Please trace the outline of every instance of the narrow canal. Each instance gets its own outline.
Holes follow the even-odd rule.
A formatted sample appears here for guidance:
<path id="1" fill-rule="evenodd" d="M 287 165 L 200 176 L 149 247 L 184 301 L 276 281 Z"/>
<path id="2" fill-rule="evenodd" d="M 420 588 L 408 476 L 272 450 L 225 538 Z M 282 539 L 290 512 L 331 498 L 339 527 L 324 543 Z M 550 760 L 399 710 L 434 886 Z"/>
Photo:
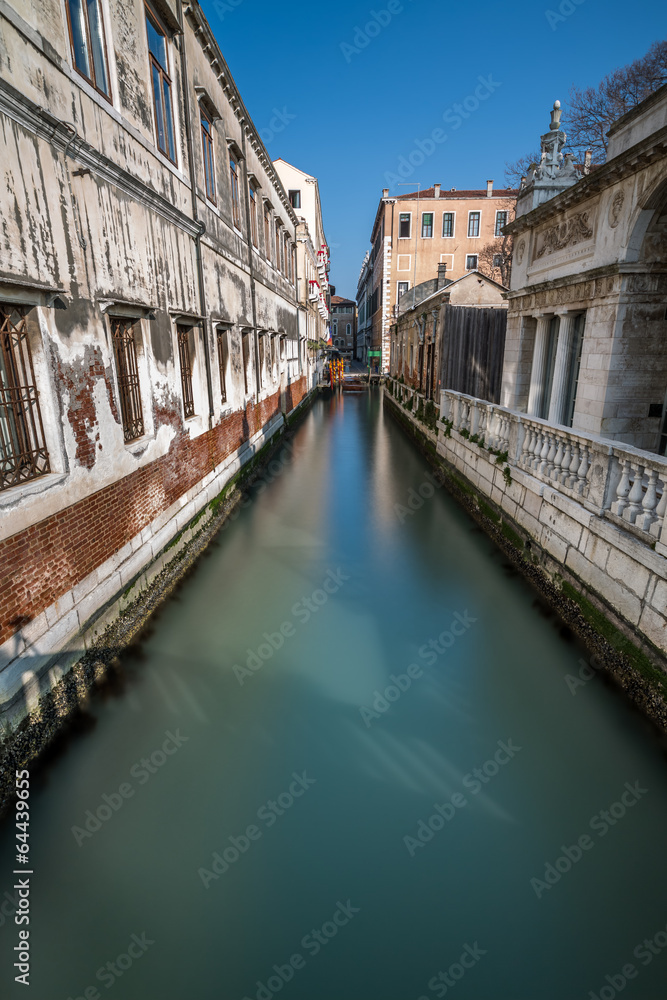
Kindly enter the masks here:
<path id="1" fill-rule="evenodd" d="M 598 678 L 573 688 L 582 653 L 536 605 L 533 593 L 442 489 L 434 489 L 429 470 L 374 393 L 317 402 L 268 476 L 155 622 L 154 630 L 127 665 L 127 683 L 119 694 L 92 701 L 93 726 L 74 740 L 33 787 L 31 802 L 31 900 L 32 996 L 44 1000 L 114 997 L 120 1000 L 272 1000 L 414 1000 L 452 995 L 459 1000 L 610 1000 L 620 992 L 633 1000 L 659 1000 L 667 983 L 667 767 L 653 731 Z M 0 933 L 3 997 L 25 996 L 11 969 L 18 928 L 2 913 Z M 13 829 L 6 822 L 0 842 L 0 884 L 12 897 Z"/>

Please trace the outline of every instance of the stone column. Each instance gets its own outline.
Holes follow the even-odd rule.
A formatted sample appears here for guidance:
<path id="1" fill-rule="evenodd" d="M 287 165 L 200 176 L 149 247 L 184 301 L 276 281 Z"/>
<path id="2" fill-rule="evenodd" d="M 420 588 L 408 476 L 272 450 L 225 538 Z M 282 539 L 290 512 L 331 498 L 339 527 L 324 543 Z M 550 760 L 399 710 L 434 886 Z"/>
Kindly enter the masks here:
<path id="1" fill-rule="evenodd" d="M 548 418 L 549 422 L 555 424 L 563 424 L 565 417 L 565 409 L 568 375 L 568 363 L 574 336 L 576 314 L 572 313 L 560 314 L 560 320 L 549 411 Z"/>
<path id="2" fill-rule="evenodd" d="M 533 416 L 538 416 L 544 396 L 544 383 L 546 371 L 548 337 L 548 333 L 551 316 L 539 315 L 537 319 L 537 324 L 530 381 L 529 395 L 527 413 Z"/>

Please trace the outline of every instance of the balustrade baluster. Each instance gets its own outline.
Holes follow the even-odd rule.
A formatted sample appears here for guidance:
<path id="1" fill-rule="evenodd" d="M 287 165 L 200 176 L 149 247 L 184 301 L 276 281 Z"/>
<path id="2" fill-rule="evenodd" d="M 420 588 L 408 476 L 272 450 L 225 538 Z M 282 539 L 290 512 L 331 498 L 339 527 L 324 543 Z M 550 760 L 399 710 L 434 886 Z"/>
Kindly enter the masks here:
<path id="1" fill-rule="evenodd" d="M 667 478 L 663 476 L 662 481 L 662 494 L 655 512 L 656 516 L 656 520 L 650 525 L 650 533 L 658 539 L 661 534 L 664 521 L 667 510 Z"/>
<path id="2" fill-rule="evenodd" d="M 658 505 L 657 486 L 658 473 L 654 468 L 649 471 L 647 488 L 642 501 L 642 509 L 636 518 L 635 522 L 636 526 L 647 532 L 650 531 L 651 524 L 656 520 L 656 515 L 655 510 Z"/>
<path id="3" fill-rule="evenodd" d="M 622 473 L 616 491 L 616 500 L 611 506 L 612 512 L 621 518 L 628 502 L 627 498 L 630 492 L 630 471 L 631 467 L 629 459 L 621 461 Z"/>
<path id="4" fill-rule="evenodd" d="M 634 475 L 632 487 L 628 496 L 628 504 L 623 512 L 623 518 L 634 525 L 637 516 L 640 512 L 642 508 L 644 466 L 638 464 L 633 467 Z"/>

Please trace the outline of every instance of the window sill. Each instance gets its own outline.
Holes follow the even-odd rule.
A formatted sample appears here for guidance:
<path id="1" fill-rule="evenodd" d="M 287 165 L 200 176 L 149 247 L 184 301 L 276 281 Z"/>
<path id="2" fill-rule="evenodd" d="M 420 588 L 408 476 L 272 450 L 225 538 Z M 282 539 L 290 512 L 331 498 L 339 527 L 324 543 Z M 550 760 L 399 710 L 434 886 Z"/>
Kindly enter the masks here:
<path id="1" fill-rule="evenodd" d="M 0 492 L 0 509 L 14 507 L 19 503 L 29 497 L 36 497 L 65 482 L 70 474 L 62 472 L 63 473 L 48 473 L 6 489 Z"/>

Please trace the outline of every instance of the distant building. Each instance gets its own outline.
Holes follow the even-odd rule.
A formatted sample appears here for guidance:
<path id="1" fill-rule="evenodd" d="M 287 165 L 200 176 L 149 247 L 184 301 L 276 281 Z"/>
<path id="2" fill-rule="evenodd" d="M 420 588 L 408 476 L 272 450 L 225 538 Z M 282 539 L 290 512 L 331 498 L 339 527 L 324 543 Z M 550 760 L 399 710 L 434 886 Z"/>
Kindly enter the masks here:
<path id="1" fill-rule="evenodd" d="M 301 337 L 310 343 L 310 357 L 314 355 L 314 344 L 326 340 L 327 329 L 330 324 L 330 313 L 329 252 L 324 232 L 321 202 L 317 178 L 304 172 L 281 158 L 273 162 L 274 166 L 288 195 L 291 206 L 298 219 L 296 232 L 297 249 L 298 296 L 300 307 Z"/>
<path id="2" fill-rule="evenodd" d="M 372 280 L 373 272 L 369 253 L 367 253 L 363 262 L 357 286 L 357 334 L 356 357 L 364 364 L 368 364 L 368 352 L 371 346 L 372 336 L 372 315 L 371 311 L 372 291 Z"/>
<path id="3" fill-rule="evenodd" d="M 357 330 L 357 310 L 356 303 L 352 300 L 335 295 L 331 298 L 332 316 L 332 344 L 343 356 L 351 359 L 357 355 L 355 351 Z"/>
<path id="4" fill-rule="evenodd" d="M 440 263 L 446 265 L 447 278 L 457 279 L 469 272 L 481 269 L 500 279 L 500 260 L 495 260 L 493 249 L 497 242 L 499 256 L 505 226 L 513 219 L 517 192 L 512 189 L 494 189 L 490 179 L 485 190 L 442 191 L 440 183 L 426 190 L 390 197 L 388 188 L 383 190 L 371 234 L 372 249 L 368 261 L 369 301 L 366 306 L 366 316 L 370 315 L 370 347 L 382 350 L 382 370 L 389 371 L 389 329 L 396 315 L 396 307 L 402 294 L 431 277 Z M 494 265 L 499 272 L 493 275 Z"/>

